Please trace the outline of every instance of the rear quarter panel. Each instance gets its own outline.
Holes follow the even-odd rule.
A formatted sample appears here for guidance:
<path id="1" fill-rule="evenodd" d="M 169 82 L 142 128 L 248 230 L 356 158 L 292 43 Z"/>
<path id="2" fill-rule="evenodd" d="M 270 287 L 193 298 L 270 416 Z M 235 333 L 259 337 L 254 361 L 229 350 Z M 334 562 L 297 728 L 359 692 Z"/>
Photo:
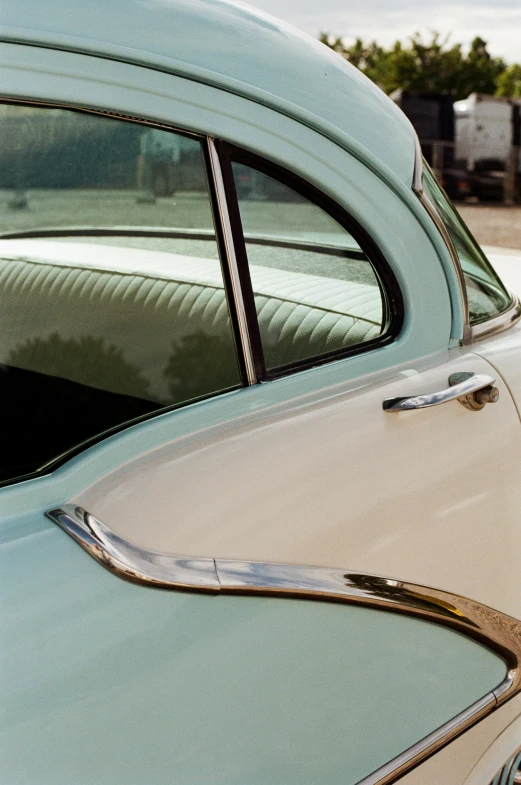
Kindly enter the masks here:
<path id="1" fill-rule="evenodd" d="M 4 614 L 2 623 L 4 711 L 1 728 L 3 779 L 17 785 L 138 785 L 170 782 L 185 785 L 249 784 L 314 785 L 318 782 L 352 785 L 485 695 L 505 678 L 505 662 L 481 645 L 445 628 L 396 614 L 347 605 L 275 598 L 216 596 L 158 590 L 128 583 L 102 569 L 59 529 L 36 512 L 1 529 L 4 536 L 0 552 Z"/>

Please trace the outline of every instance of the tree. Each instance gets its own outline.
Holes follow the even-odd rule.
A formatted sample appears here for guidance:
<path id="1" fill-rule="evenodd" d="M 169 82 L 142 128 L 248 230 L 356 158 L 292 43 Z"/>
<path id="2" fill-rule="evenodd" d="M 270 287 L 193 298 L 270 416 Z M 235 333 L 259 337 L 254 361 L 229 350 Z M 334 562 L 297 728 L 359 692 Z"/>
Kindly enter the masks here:
<path id="1" fill-rule="evenodd" d="M 498 79 L 502 72 L 506 71 L 506 65 L 501 58 L 493 58 L 487 50 L 487 44 L 483 39 L 476 37 L 472 42 L 470 50 L 466 60 L 465 78 L 466 76 L 468 90 L 467 95 L 472 92 L 491 94 L 495 92 Z"/>
<path id="2" fill-rule="evenodd" d="M 512 64 L 501 73 L 497 81 L 496 95 L 514 98 L 521 98 L 521 64 Z"/>
<path id="3" fill-rule="evenodd" d="M 108 390 L 117 393 L 147 400 L 149 396 L 149 380 L 145 378 L 137 367 L 125 359 L 121 350 L 111 344 L 106 345 L 104 339 L 87 335 L 77 338 L 63 338 L 55 331 L 46 338 L 35 337 L 11 350 L 7 360 L 8 365 L 59 378 L 70 379 L 79 384 Z"/>
<path id="4" fill-rule="evenodd" d="M 493 58 L 488 51 L 486 42 L 480 38 L 475 38 L 466 56 L 460 44 L 449 45 L 449 37 L 443 38 L 438 32 L 432 32 L 430 40 L 424 41 L 419 32 L 412 36 L 407 44 L 397 41 L 387 50 L 375 42 L 365 43 L 359 38 L 351 46 L 345 46 L 340 37 L 325 33 L 320 34 L 320 40 L 353 64 L 389 94 L 397 88 L 426 92 L 439 92 L 451 94 L 456 99 L 464 98 L 472 92 L 494 93 L 498 78 L 506 69 L 505 63 L 499 58 Z"/>

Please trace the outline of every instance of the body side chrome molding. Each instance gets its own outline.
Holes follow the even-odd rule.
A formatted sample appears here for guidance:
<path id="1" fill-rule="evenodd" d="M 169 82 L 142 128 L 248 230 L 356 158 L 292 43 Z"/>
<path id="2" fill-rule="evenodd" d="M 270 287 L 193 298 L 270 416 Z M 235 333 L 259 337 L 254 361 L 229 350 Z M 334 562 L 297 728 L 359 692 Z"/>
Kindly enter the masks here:
<path id="1" fill-rule="evenodd" d="M 490 693 L 431 734 L 358 783 L 356 785 L 390 785 L 423 760 L 434 754 L 447 744 L 484 717 L 496 707 L 494 693 Z"/>
<path id="2" fill-rule="evenodd" d="M 219 156 L 213 138 L 207 136 L 207 145 L 214 188 L 224 244 L 237 318 L 237 322 L 242 353 L 244 361 L 247 381 L 250 386 L 257 382 L 257 377 L 246 312 L 239 272 L 226 193 Z"/>
<path id="3" fill-rule="evenodd" d="M 149 586 L 166 589 L 267 596 L 348 603 L 407 615 L 449 627 L 488 646 L 505 660 L 509 669 L 505 680 L 494 690 L 434 732 L 364 779 L 359 785 L 390 785 L 414 766 L 447 744 L 495 708 L 521 691 L 521 622 L 472 600 L 447 592 L 401 581 L 337 569 L 207 558 L 186 558 L 145 550 L 124 540 L 83 509 L 72 503 L 45 513 L 103 566 L 120 577 Z"/>
<path id="4" fill-rule="evenodd" d="M 197 559 L 177 557 L 145 550 L 124 540 L 87 512 L 74 505 L 65 505 L 61 509 L 50 510 L 46 515 L 58 525 L 103 566 L 120 577 L 129 580 L 146 585 L 167 588 L 183 589 L 188 588 L 206 591 L 218 591 L 220 587 L 216 572 L 214 559 L 208 558 Z"/>

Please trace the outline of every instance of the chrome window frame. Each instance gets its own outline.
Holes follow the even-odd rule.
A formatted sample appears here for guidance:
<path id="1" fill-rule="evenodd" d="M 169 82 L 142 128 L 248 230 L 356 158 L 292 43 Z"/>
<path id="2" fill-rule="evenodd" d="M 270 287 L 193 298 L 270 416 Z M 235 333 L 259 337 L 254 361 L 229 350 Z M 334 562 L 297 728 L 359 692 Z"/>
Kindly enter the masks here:
<path id="1" fill-rule="evenodd" d="M 362 780 L 358 785 L 390 785 L 414 767 L 452 741 L 505 702 L 521 692 L 521 621 L 474 601 L 452 593 L 393 579 L 345 570 L 296 565 L 179 556 L 147 550 L 133 544 L 118 535 L 82 508 L 72 503 L 48 511 L 46 515 L 104 567 L 119 577 L 142 585 L 163 589 L 277 597 L 353 604 L 398 613 L 436 623 L 457 631 L 485 645 L 505 660 L 508 670 L 503 682 L 463 712 Z"/>
<path id="2" fill-rule="evenodd" d="M 226 193 L 224 187 L 220 160 L 215 148 L 215 139 L 210 136 L 166 123 L 108 110 L 94 108 L 72 103 L 49 102 L 21 97 L 16 98 L 0 95 L 0 103 L 44 108 L 59 109 L 114 119 L 183 135 L 198 141 L 201 147 L 208 184 L 208 196 L 210 200 L 215 227 L 215 238 L 219 252 L 225 292 L 232 322 L 237 324 L 237 330 L 232 330 L 239 350 L 239 365 L 243 367 L 247 386 L 255 384 L 257 380 L 252 354 L 251 342 L 244 314 L 244 305 L 241 286 L 238 275 L 234 240 L 230 224 Z M 20 232 L 2 232 L 3 239 L 21 237 Z M 44 236 L 43 230 L 36 230 L 32 234 L 24 233 L 23 237 L 39 237 Z M 75 235 L 80 235 L 80 227 L 76 227 Z M 95 233 L 87 231 L 86 234 L 92 235 Z M 230 282 L 229 288 L 226 281 Z"/>
<path id="3" fill-rule="evenodd" d="M 397 338 L 403 325 L 404 310 L 401 290 L 387 261 L 379 246 L 366 231 L 346 210 L 307 181 L 281 166 L 204 132 L 197 132 L 173 124 L 103 108 L 97 108 L 79 103 L 34 99 L 24 95 L 8 96 L 0 95 L 0 103 L 47 109 L 57 109 L 133 123 L 193 138 L 200 143 L 204 161 L 226 298 L 243 386 L 249 386 L 268 381 L 385 346 Z M 386 301 L 388 321 L 384 333 L 375 339 L 305 359 L 268 373 L 266 371 L 255 309 L 249 308 L 244 294 L 253 296 L 251 285 L 247 285 L 240 268 L 241 249 L 246 245 L 241 226 L 234 226 L 232 211 L 233 203 L 238 208 L 235 186 L 226 182 L 226 168 L 222 148 L 239 150 L 246 156 L 263 161 L 266 167 L 288 174 L 313 193 L 317 204 L 324 209 L 323 201 L 336 208 L 342 217 L 339 221 L 349 231 L 355 226 L 357 234 L 365 237 L 364 244 L 373 246 L 369 258 L 380 283 L 382 299 Z M 0 482 L 0 487 L 16 483 L 48 474 L 83 450 L 104 439 L 134 424 L 191 403 L 189 402 L 162 407 L 146 415 L 117 425 L 107 431 L 97 434 L 52 459 L 38 469 Z M 28 232 L 10 231 L 1 233 L 3 239 L 57 237 L 64 236 L 59 227 L 50 227 L 47 231 L 43 228 Z M 79 227 L 69 227 L 72 236 L 89 235 L 110 236 L 112 227 Z M 164 236 L 179 236 L 179 232 L 167 231 Z M 131 233 L 140 237 L 140 232 L 133 226 Z M 219 395 L 221 390 L 208 395 Z M 116 227 L 121 230 L 129 227 Z"/>
<path id="4" fill-rule="evenodd" d="M 439 232 L 446 246 L 456 271 L 464 319 L 463 334 L 461 340 L 461 345 L 470 345 L 482 339 L 492 336 L 510 328 L 521 319 L 521 299 L 505 285 L 511 300 L 511 305 L 507 310 L 500 314 L 475 325 L 471 325 L 470 321 L 467 290 L 463 270 L 454 244 L 447 229 L 435 207 L 425 193 L 423 187 L 423 159 L 421 146 L 417 135 L 414 131 L 415 153 L 412 188 L 431 218 Z"/>
<path id="5" fill-rule="evenodd" d="M 122 121 L 183 135 L 199 142 L 208 186 L 208 197 L 211 208 L 226 300 L 237 357 L 241 386 L 251 386 L 259 381 L 256 371 L 248 325 L 244 319 L 244 305 L 242 288 L 237 269 L 234 238 L 230 225 L 226 195 L 223 183 L 220 161 L 215 149 L 215 140 L 211 136 L 166 123 L 120 112 L 85 106 L 81 104 L 33 99 L 23 96 L 7 96 L 0 94 L 0 103 L 46 109 L 58 109 Z M 194 401 L 187 401 L 180 404 L 164 406 L 142 416 L 121 423 L 93 436 L 52 459 L 38 469 L 0 481 L 0 488 L 48 474 L 87 448 L 135 424 L 190 404 Z M 27 232 L 15 231 L 1 232 L 1 239 L 18 239 L 22 237 L 38 238 L 48 236 L 64 236 L 59 227 L 51 227 L 47 232 L 42 228 Z M 99 232 L 91 227 L 72 227 L 71 236 L 109 236 L 113 233 L 110 227 L 101 227 Z M 182 232 L 164 232 L 163 236 L 181 236 Z M 207 398 L 227 392 L 218 390 L 204 397 Z M 130 233 L 140 236 L 140 232 L 133 226 Z M 117 229 L 128 229 L 128 227 L 117 227 Z"/>
<path id="6" fill-rule="evenodd" d="M 401 289 L 379 246 L 362 226 L 341 206 L 310 183 L 284 167 L 235 145 L 201 132 L 197 132 L 175 125 L 107 109 L 95 108 L 78 103 L 54 102 L 28 98 L 24 96 L 0 96 L 0 103 L 59 109 L 124 121 L 190 137 L 198 141 L 205 160 L 205 168 L 215 227 L 215 237 L 219 250 L 224 283 L 241 373 L 247 387 L 262 381 L 270 381 L 293 373 L 387 345 L 398 337 L 403 324 L 404 309 Z M 373 339 L 291 363 L 267 373 L 255 309 L 249 314 L 245 295 L 251 287 L 241 274 L 240 257 L 242 248 L 246 269 L 248 261 L 243 248 L 246 240 L 241 226 L 234 228 L 231 208 L 237 199 L 234 183 L 226 183 L 225 166 L 232 151 L 263 164 L 262 168 L 290 176 L 310 193 L 306 196 L 327 213 L 335 207 L 340 217 L 335 218 L 347 231 L 356 233 L 371 250 L 364 250 L 379 282 L 382 303 L 387 319 L 382 325 L 382 334 Z M 47 234 L 43 228 L 28 232 L 10 231 L 1 233 L 2 239 L 18 239 L 24 237 L 63 236 L 58 227 L 51 227 Z M 108 236 L 113 233 L 109 227 L 100 227 L 99 236 Z M 72 236 L 83 236 L 82 227 L 72 227 Z M 84 227 L 85 234 L 89 236 L 99 235 L 95 229 Z M 179 236 L 179 232 L 163 232 L 164 236 Z M 27 479 L 36 473 L 31 473 L 13 480 Z M 150 416 L 169 409 L 165 407 L 154 412 Z M 141 236 L 133 226 L 130 233 Z M 50 464 L 53 470 L 58 464 L 53 460 Z M 115 429 L 127 427 L 125 423 Z M 329 203 L 329 210 L 323 203 Z M 67 458 L 73 454 L 67 451 Z"/>
<path id="7" fill-rule="evenodd" d="M 405 316 L 403 293 L 396 276 L 384 253 L 369 231 L 336 199 L 323 191 L 304 177 L 286 166 L 236 144 L 220 140 L 218 144 L 223 171 L 228 170 L 228 183 L 227 192 L 230 210 L 234 211 L 236 219 L 235 247 L 245 272 L 243 280 L 244 289 L 251 302 L 250 334 L 254 336 L 254 346 L 261 361 L 259 365 L 259 378 L 261 382 L 275 380 L 298 372 L 381 348 L 395 341 L 401 333 Z M 291 361 L 281 366 L 267 367 L 258 317 L 255 305 L 253 288 L 249 271 L 250 265 L 247 249 L 249 234 L 245 232 L 242 223 L 239 198 L 232 169 L 233 162 L 243 164 L 271 178 L 290 189 L 325 213 L 347 232 L 358 244 L 363 260 L 369 263 L 378 284 L 382 306 L 382 321 L 380 334 L 374 338 Z M 323 252 L 323 246 L 316 244 L 314 250 Z"/>

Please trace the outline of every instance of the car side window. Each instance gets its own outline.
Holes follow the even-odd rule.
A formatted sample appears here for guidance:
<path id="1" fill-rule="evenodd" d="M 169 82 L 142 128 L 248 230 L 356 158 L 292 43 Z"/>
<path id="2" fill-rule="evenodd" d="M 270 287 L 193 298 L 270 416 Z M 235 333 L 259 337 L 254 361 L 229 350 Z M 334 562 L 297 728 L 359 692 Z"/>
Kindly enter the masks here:
<path id="1" fill-rule="evenodd" d="M 0 393 L 5 421 L 0 462 L 0 481 L 37 471 L 82 443 L 143 415 L 242 385 L 242 379 L 231 324 L 213 219 L 202 144 L 198 139 L 137 123 L 57 108 L 1 105 L 0 110 L 1 135 L 0 280 Z"/>
<path id="2" fill-rule="evenodd" d="M 232 165 L 265 364 L 268 375 L 283 368 L 367 346 L 379 340 L 388 331 L 389 319 L 387 302 L 380 278 L 367 254 L 349 230 L 308 195 L 304 195 L 280 176 L 274 176 L 242 162 L 234 161 Z"/>
<path id="3" fill-rule="evenodd" d="M 423 180 L 423 186 L 446 228 L 454 246 L 463 272 L 467 295 L 470 324 L 478 324 L 498 316 L 512 305 L 512 299 L 480 247 L 440 186 L 430 168 L 425 164 Z"/>

